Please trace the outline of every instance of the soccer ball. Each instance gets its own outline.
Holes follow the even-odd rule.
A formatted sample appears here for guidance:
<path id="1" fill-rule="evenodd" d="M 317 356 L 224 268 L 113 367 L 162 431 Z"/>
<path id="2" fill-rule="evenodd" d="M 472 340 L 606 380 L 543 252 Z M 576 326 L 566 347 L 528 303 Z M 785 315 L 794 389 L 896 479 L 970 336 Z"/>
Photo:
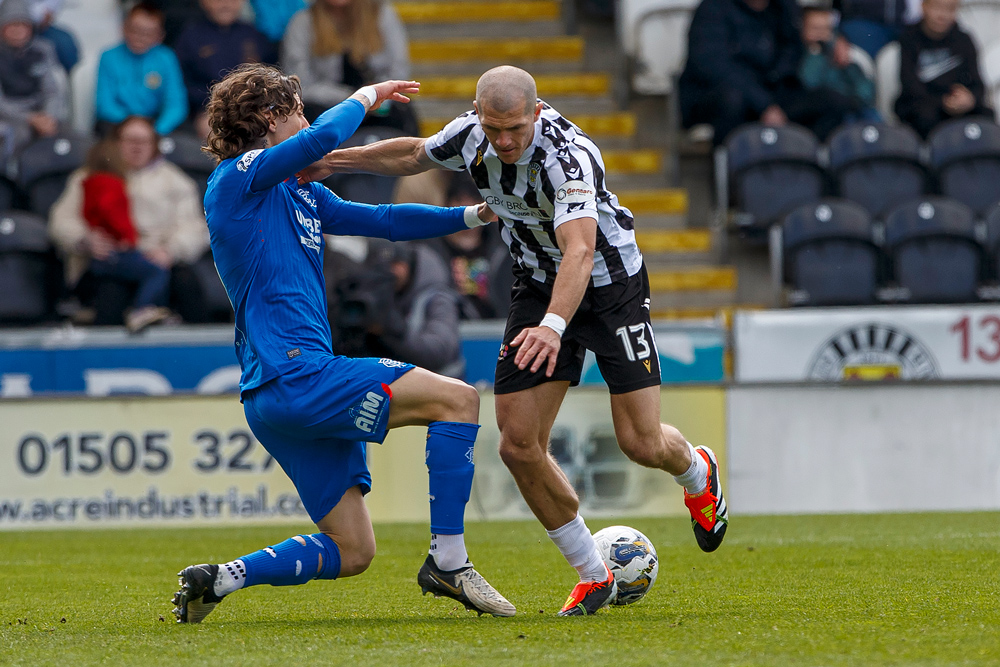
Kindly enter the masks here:
<path id="1" fill-rule="evenodd" d="M 613 526 L 602 529 L 593 535 L 600 553 L 616 580 L 618 589 L 617 596 L 613 603 L 617 605 L 624 605 L 633 603 L 644 597 L 655 581 L 658 573 L 658 558 L 654 547 L 647 537 L 633 528 L 625 526 Z"/>

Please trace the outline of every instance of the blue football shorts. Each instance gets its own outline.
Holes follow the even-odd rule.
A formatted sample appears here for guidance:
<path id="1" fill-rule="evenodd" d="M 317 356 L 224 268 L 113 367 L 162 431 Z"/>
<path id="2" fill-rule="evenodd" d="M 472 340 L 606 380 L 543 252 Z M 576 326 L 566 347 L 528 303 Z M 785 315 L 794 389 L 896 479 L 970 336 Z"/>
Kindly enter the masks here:
<path id="1" fill-rule="evenodd" d="M 355 359 L 331 355 L 307 360 L 304 365 L 292 373 L 280 376 L 242 394 L 247 423 L 258 440 L 279 464 L 293 482 L 305 508 L 314 522 L 318 522 L 334 508 L 349 488 L 359 485 L 365 494 L 371 490 L 371 476 L 367 465 L 365 447 L 367 442 L 381 443 L 386 437 L 391 396 L 389 385 L 415 366 L 393 360 L 369 358 Z"/>

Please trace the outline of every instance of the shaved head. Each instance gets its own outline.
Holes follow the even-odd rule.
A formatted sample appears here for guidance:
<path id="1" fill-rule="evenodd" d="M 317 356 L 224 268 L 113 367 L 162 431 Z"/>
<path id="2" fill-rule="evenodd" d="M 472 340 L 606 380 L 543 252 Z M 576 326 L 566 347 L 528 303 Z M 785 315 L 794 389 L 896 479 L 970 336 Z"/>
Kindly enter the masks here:
<path id="1" fill-rule="evenodd" d="M 537 99 L 536 83 L 528 72 L 516 67 L 504 65 L 489 70 L 482 75 L 477 83 L 476 102 L 480 110 L 488 110 L 503 114 L 524 110 L 524 113 L 532 113 Z"/>

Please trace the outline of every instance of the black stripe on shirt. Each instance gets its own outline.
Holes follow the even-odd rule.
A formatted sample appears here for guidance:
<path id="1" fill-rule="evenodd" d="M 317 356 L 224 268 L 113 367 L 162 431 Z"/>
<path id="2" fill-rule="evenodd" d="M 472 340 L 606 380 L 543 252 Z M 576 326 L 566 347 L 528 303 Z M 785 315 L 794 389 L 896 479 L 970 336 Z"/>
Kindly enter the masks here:
<path id="1" fill-rule="evenodd" d="M 432 157 L 439 161 L 444 162 L 461 154 L 464 145 L 476 125 L 470 124 L 442 145 L 431 149 L 430 153 Z"/>

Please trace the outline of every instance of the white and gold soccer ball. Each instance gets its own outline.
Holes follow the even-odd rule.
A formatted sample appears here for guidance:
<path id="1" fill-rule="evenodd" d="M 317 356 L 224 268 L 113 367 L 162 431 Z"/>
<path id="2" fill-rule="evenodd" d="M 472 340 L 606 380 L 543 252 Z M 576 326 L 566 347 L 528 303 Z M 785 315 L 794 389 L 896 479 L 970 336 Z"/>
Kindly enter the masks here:
<path id="1" fill-rule="evenodd" d="M 644 597 L 655 581 L 658 573 L 658 558 L 654 547 L 647 537 L 637 530 L 626 526 L 613 526 L 602 529 L 593 535 L 599 551 L 608 567 L 616 579 L 618 591 L 614 604 L 623 605 L 634 603 Z"/>

